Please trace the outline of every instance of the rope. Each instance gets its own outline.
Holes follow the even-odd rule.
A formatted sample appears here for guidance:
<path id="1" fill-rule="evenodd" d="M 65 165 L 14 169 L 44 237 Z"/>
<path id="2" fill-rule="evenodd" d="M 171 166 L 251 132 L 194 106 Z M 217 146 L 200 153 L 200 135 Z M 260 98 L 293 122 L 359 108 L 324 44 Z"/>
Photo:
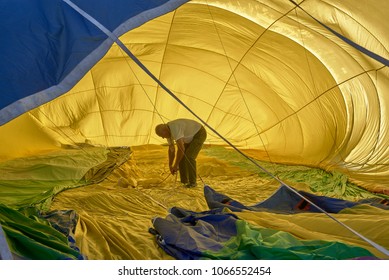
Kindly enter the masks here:
<path id="1" fill-rule="evenodd" d="M 165 205 L 166 203 L 166 198 L 164 202 L 164 203 L 158 201 L 151 196 L 147 194 L 142 191 L 137 187 L 134 187 L 140 194 L 146 197 L 166 210 L 167 210 L 170 208 Z M 170 177 L 171 175 L 169 172 L 168 175 L 162 180 L 157 184 L 154 186 L 158 186 L 160 185 Z M 175 181 L 173 187 L 175 188 Z M 176 178 L 177 180 L 177 175 Z"/>
<path id="2" fill-rule="evenodd" d="M 152 197 L 151 196 L 146 194 L 140 190 L 136 187 L 134 188 L 142 195 L 146 197 L 163 208 L 166 210 L 168 210 L 168 207 L 160 202 L 156 200 Z"/>
<path id="3" fill-rule="evenodd" d="M 199 120 L 207 127 L 240 154 L 251 162 L 266 174 L 273 178 L 281 184 L 283 185 L 300 197 L 305 200 L 336 222 L 341 225 L 378 250 L 382 253 L 389 257 L 389 251 L 385 248 L 364 236 L 342 222 L 338 220 L 323 209 L 299 193 L 276 176 L 264 168 L 251 158 L 247 156 L 234 145 L 227 139 L 209 125 L 201 118 L 194 112 L 184 103 L 155 76 L 146 67 L 115 35 L 104 26 L 91 16 L 83 10 L 77 6 L 69 0 L 62 0 L 69 5 L 97 27 L 102 31 L 121 47 L 125 51 L 128 56 L 134 60 L 134 62 L 172 97 L 180 104 Z M 166 206 L 156 201 L 152 197 L 151 199 L 155 202 L 165 208 Z"/>

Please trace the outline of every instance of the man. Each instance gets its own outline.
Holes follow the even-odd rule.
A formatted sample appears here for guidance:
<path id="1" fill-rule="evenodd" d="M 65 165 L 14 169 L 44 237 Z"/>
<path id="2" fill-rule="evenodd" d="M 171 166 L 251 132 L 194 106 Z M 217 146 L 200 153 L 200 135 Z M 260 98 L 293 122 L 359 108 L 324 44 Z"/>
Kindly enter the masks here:
<path id="1" fill-rule="evenodd" d="M 192 187 L 196 186 L 197 174 L 196 159 L 207 136 L 205 128 L 199 123 L 193 120 L 187 119 L 178 119 L 167 123 L 157 125 L 155 129 L 156 134 L 161 137 L 167 139 L 169 146 L 168 153 L 170 173 L 175 174 L 179 169 L 181 183 L 188 187 Z M 177 144 L 177 152 L 176 154 L 174 142 Z"/>

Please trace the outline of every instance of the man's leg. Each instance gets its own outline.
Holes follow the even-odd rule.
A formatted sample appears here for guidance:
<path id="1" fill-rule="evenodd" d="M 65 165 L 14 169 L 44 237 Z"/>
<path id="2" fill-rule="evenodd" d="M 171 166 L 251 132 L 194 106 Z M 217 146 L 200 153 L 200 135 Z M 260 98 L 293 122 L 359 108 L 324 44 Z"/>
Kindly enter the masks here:
<path id="1" fill-rule="evenodd" d="M 197 175 L 197 164 L 196 159 L 199 153 L 206 138 L 207 134 L 206 135 L 206 131 L 202 126 L 202 128 L 195 136 L 192 141 L 186 149 L 185 152 L 185 156 L 187 160 L 188 179 L 190 185 L 196 185 Z"/>
<path id="2" fill-rule="evenodd" d="M 196 165 L 197 163 L 195 158 L 188 158 L 188 167 L 187 165 L 188 175 L 189 185 L 194 186 L 196 185 L 197 175 L 197 167 Z"/>
<path id="3" fill-rule="evenodd" d="M 180 160 L 179 167 L 180 179 L 181 183 L 185 184 L 189 182 L 188 179 L 188 162 L 185 156 L 184 157 L 181 161 Z"/>

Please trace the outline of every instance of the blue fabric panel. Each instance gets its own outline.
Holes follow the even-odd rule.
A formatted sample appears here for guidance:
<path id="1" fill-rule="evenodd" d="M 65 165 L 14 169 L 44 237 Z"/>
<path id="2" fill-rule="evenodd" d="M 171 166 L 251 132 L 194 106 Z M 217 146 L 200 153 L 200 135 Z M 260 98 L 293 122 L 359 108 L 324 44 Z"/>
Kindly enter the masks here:
<path id="1" fill-rule="evenodd" d="M 273 195 L 264 201 L 259 203 L 251 207 L 259 209 L 261 209 L 259 208 L 278 210 L 278 211 L 293 212 L 297 211 L 298 208 L 296 206 L 301 202 L 302 198 L 290 191 L 287 187 L 283 186 L 281 186 Z"/>
<path id="2" fill-rule="evenodd" d="M 0 59 L 2 63 L 0 67 L 0 83 L 1 93 L 0 104 L 2 108 L 26 96 L 43 90 L 57 84 L 84 58 L 95 49 L 106 39 L 106 35 L 84 19 L 66 4 L 59 0 L 12 0 L 0 2 L 0 33 L 2 37 L 0 47 Z"/>
<path id="3" fill-rule="evenodd" d="M 227 196 L 223 194 L 219 193 L 215 191 L 210 187 L 206 185 L 204 187 L 204 194 L 207 204 L 210 209 L 215 209 L 220 208 L 227 207 L 234 211 L 238 212 L 244 210 L 249 210 L 249 208 L 235 200 L 234 200 Z"/>
<path id="4" fill-rule="evenodd" d="M 215 212 L 202 212 L 198 213 L 192 212 L 185 212 L 175 209 L 174 213 L 188 214 L 189 215 L 178 219 L 174 214 L 170 214 L 166 219 L 160 218 L 156 218 L 152 224 L 159 235 L 157 239 L 158 244 L 167 252 L 178 259 L 199 259 L 203 257 L 203 253 L 208 250 L 216 252 L 223 248 L 222 242 L 226 241 L 237 234 L 236 223 L 237 218 L 233 215 L 229 214 L 215 214 Z"/>
<path id="5" fill-rule="evenodd" d="M 342 210 L 346 208 L 350 208 L 359 204 L 358 202 L 354 202 L 340 199 L 333 198 L 322 196 L 317 196 L 306 192 L 300 191 L 301 192 L 298 192 L 311 201 L 324 210 L 329 213 L 337 213 Z M 312 212 L 322 212 L 314 206 L 308 204 L 306 210 Z M 297 196 L 296 194 L 293 195 Z"/>
<path id="6" fill-rule="evenodd" d="M 321 212 L 320 210 L 302 198 L 285 186 L 281 186 L 272 196 L 265 200 L 254 205 L 250 206 L 245 205 L 223 194 L 217 192 L 208 186 L 204 186 L 204 192 L 206 201 L 210 209 L 216 209 L 225 207 L 235 211 L 249 210 L 252 211 L 268 211 L 282 213 L 314 212 Z M 355 202 L 323 196 L 318 196 L 307 192 L 299 191 L 301 195 L 324 210 L 329 213 L 337 213 L 346 208 L 350 208 L 362 204 L 367 204 L 384 209 L 389 209 L 389 205 L 385 204 L 385 200 L 379 201 L 370 199 L 368 200 L 363 200 Z"/>
<path id="7" fill-rule="evenodd" d="M 281 186 L 271 197 L 263 202 L 257 204 L 252 207 L 257 208 L 262 208 L 271 209 L 289 212 L 307 211 L 310 212 L 321 212 L 318 208 L 303 200 L 301 197 L 294 193 L 285 186 Z M 355 206 L 357 203 L 340 199 L 332 198 L 323 196 L 319 196 L 305 192 L 299 191 L 300 194 L 327 212 L 332 213 L 337 213 L 343 209 Z"/>
<path id="8" fill-rule="evenodd" d="M 234 214 L 230 213 L 227 214 L 222 212 L 221 209 L 212 210 L 201 212 L 194 212 L 180 208 L 175 207 L 170 211 L 173 216 L 179 219 L 181 223 L 191 225 L 198 232 L 205 236 L 214 236 L 215 240 L 222 242 L 228 241 L 231 237 L 237 234 L 234 220 L 238 219 Z M 215 226 L 223 228 L 223 231 L 219 230 L 217 232 L 216 236 Z M 199 227 L 198 221 L 204 222 L 205 227 L 201 226 Z M 231 219 L 232 216 L 235 219 Z M 213 227 L 209 227 L 210 224 Z"/>
<path id="9" fill-rule="evenodd" d="M 140 16 L 137 20 L 137 26 L 146 22 L 156 15 L 148 16 L 152 13 L 151 10 L 155 9 L 171 1 L 172 5 L 168 10 L 172 10 L 177 7 L 177 3 L 182 3 L 187 1 L 152 0 L 116 0 L 104 1 L 76 0 L 72 0 L 72 2 L 96 19 L 112 32 L 129 19 L 139 15 Z M 121 35 L 120 33 L 115 35 Z M 158 12 L 159 16 L 160 12 Z"/>
<path id="10" fill-rule="evenodd" d="M 0 4 L 0 34 L 1 38 L 0 51 L 0 86 L 1 90 L 0 101 L 0 126 L 21 114 L 53 99 L 70 90 L 85 74 L 95 63 L 99 61 L 112 45 L 113 40 L 62 0 L 2 0 Z M 118 36 L 156 17 L 173 10 L 189 0 L 112 0 L 108 1 L 104 0 L 74 0 L 73 2 Z"/>

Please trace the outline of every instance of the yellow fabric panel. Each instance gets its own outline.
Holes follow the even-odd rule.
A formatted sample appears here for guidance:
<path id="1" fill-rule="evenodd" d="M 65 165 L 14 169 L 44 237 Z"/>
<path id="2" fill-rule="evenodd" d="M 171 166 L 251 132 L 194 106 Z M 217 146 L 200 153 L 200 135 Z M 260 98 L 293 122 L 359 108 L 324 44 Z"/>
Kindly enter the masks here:
<path id="1" fill-rule="evenodd" d="M 50 151 L 59 149 L 59 141 L 50 135 L 47 128 L 44 127 L 28 114 L 25 114 L 4 125 L 0 126 L 0 161 L 6 161 L 15 158 L 24 157 L 41 153 L 45 153 Z"/>
<path id="2" fill-rule="evenodd" d="M 242 148 L 256 149 L 259 156 L 266 160 L 310 165 L 343 171 L 355 182 L 371 189 L 386 191 L 389 174 L 389 138 L 387 125 L 389 70 L 380 63 L 347 44 L 290 2 L 282 0 L 237 0 L 231 1 L 197 0 L 188 2 L 176 10 L 153 20 L 123 35 L 120 39 L 156 76 L 199 116 L 234 144 Z M 195 118 L 190 113 L 166 93 L 114 44 L 102 60 L 95 65 L 74 88 L 63 96 L 29 113 L 45 132 L 25 137 L 27 143 L 20 142 L 21 149 L 0 147 L 0 156 L 7 158 L 39 151 L 56 143 L 70 144 L 81 142 L 107 146 L 132 146 L 146 144 L 159 144 L 163 141 L 154 134 L 154 125 L 180 117 Z M 388 58 L 389 38 L 387 34 L 389 27 L 385 12 L 389 9 L 388 1 L 368 0 L 363 5 L 352 0 L 307 0 L 298 2 L 305 11 L 344 36 L 380 56 Z M 20 134 L 2 127 L 1 134 L 10 135 L 3 143 L 16 142 Z M 224 144 L 224 141 L 209 130 L 208 144 Z M 11 126 L 20 126 L 16 119 Z"/>

